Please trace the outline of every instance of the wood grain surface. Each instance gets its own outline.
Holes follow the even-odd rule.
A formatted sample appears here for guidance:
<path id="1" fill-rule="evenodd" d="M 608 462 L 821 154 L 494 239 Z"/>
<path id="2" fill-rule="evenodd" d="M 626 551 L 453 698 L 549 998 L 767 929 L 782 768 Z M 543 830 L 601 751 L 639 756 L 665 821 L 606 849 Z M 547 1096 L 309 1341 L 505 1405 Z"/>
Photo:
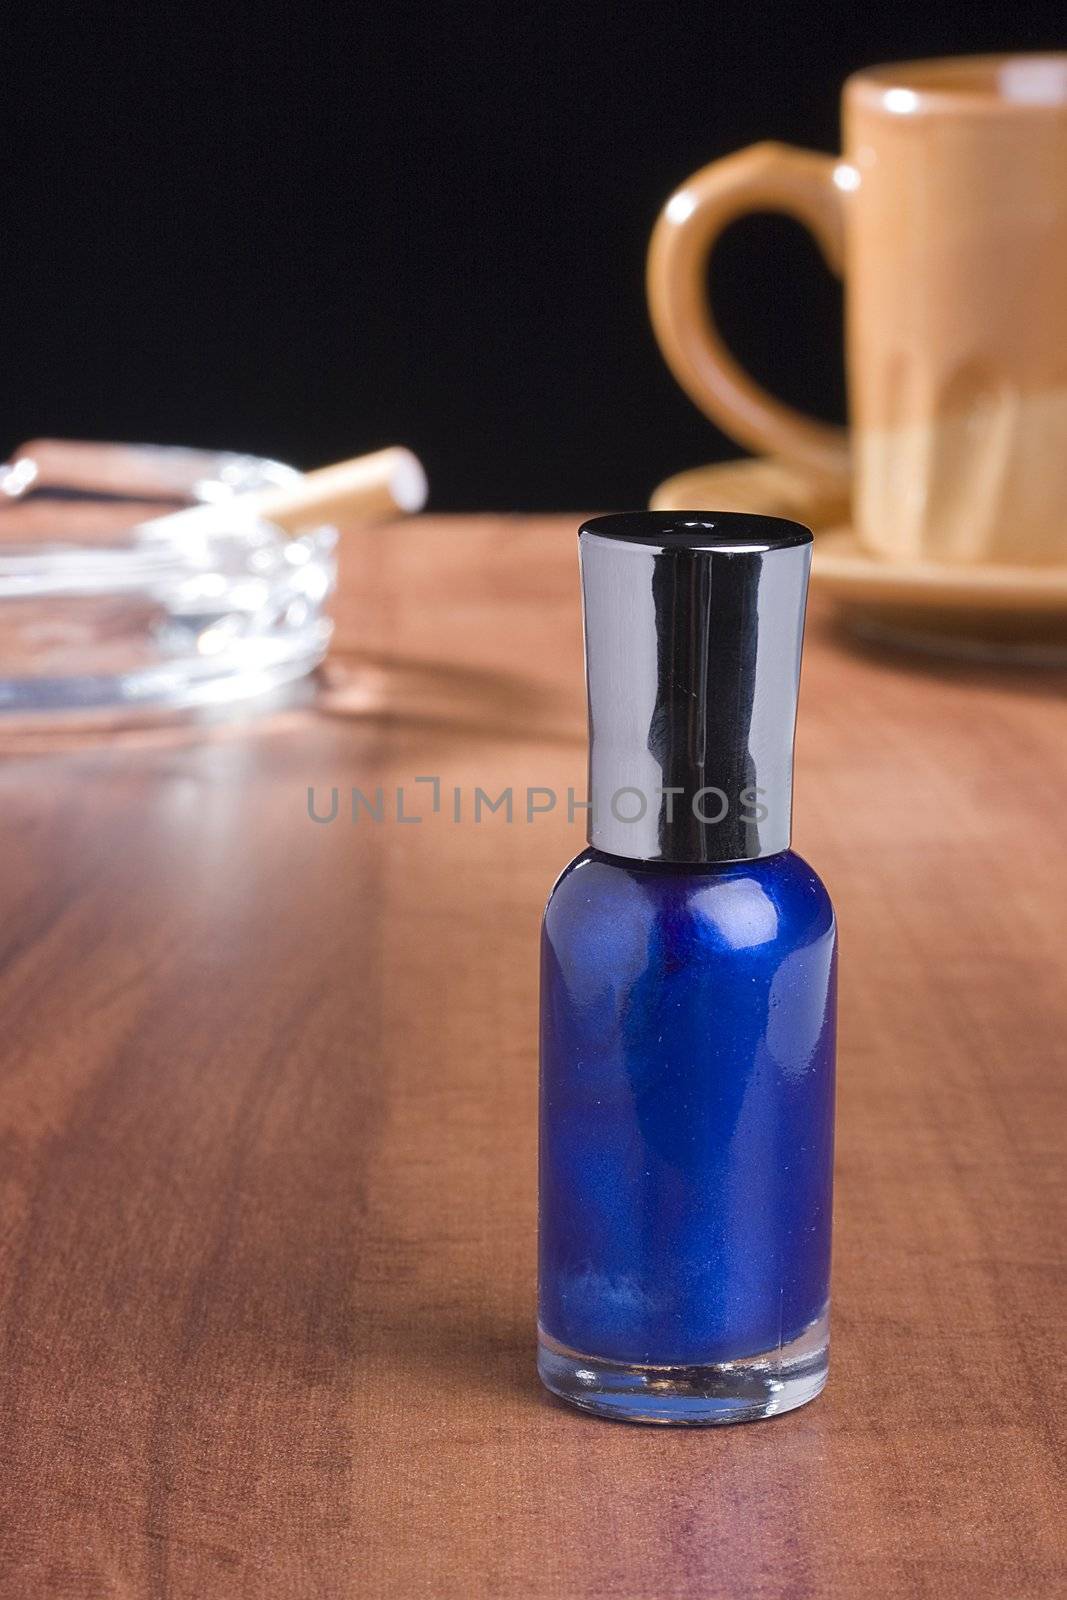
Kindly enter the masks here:
<path id="1" fill-rule="evenodd" d="M 1031 1597 L 1061 1593 L 1067 1575 L 1056 1473 L 1062 1375 L 1067 729 L 1064 674 L 930 663 L 851 647 L 814 606 L 802 695 L 795 844 L 823 873 L 839 909 L 843 950 L 833 1360 L 827 1393 L 806 1410 L 746 1427 L 687 1433 L 606 1423 L 568 1411 L 542 1394 L 534 1374 L 537 935 L 551 881 L 584 841 L 562 809 L 523 821 L 526 787 L 583 790 L 585 750 L 573 519 L 434 519 L 347 538 L 337 645 L 316 700 L 218 726 L 5 742 L 2 781 L 0 1157 L 4 1342 L 0 1376 L 0 1593 L 6 1598 L 485 1597 L 557 1600 L 844 1596 Z M 469 814 L 474 787 L 515 791 L 516 816 Z M 351 788 L 383 789 L 387 821 L 348 820 Z M 309 820 L 308 786 L 322 813 L 340 790 L 336 822 Z M 392 821 L 398 784 L 419 824 Z"/>

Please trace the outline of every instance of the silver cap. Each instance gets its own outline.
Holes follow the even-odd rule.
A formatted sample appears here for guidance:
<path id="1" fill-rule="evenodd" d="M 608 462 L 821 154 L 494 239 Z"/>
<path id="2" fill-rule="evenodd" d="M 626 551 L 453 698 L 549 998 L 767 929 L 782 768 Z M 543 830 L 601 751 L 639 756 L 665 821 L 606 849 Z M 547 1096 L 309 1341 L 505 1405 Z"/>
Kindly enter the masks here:
<path id="1" fill-rule="evenodd" d="M 806 595 L 812 548 L 811 531 L 792 521 L 744 513 L 640 512 L 598 517 L 581 525 L 580 538 L 589 716 L 589 843 L 603 852 L 639 860 L 703 863 L 756 859 L 783 851 L 790 843 L 793 749 Z"/>

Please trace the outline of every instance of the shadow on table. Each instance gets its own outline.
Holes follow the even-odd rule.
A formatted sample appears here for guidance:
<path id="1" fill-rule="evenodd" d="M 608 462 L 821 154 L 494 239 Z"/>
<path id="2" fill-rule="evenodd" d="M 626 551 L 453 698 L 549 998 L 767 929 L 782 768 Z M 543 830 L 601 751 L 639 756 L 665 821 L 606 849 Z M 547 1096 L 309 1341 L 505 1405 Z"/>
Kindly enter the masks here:
<path id="1" fill-rule="evenodd" d="M 945 643 L 911 644 L 904 638 L 859 631 L 844 618 L 833 616 L 820 619 L 816 626 L 826 640 L 836 648 L 901 677 L 1011 692 L 1028 696 L 1063 700 L 1067 695 L 1067 663 L 1061 653 L 1045 655 L 1039 642 L 1029 655 L 1006 647 Z"/>
<path id="2" fill-rule="evenodd" d="M 469 1406 L 482 1402 L 540 1406 L 548 1400 L 537 1375 L 535 1310 L 531 1304 L 529 1321 L 518 1324 L 492 1320 L 491 1312 L 483 1311 L 471 1317 L 456 1317 L 425 1308 L 413 1318 L 378 1329 L 367 1353 L 375 1367 L 385 1357 L 401 1385 L 411 1386 L 414 1394 L 426 1395 L 441 1385 L 448 1388 L 450 1410 L 459 1400 Z"/>
<path id="3" fill-rule="evenodd" d="M 355 654 L 330 656 L 319 670 L 319 684 L 313 707 L 317 714 L 333 717 L 383 721 L 391 725 L 426 727 L 506 740 L 546 740 L 570 744 L 583 743 L 586 733 L 582 702 L 528 677 L 495 669 L 450 665 L 434 660 Z"/>

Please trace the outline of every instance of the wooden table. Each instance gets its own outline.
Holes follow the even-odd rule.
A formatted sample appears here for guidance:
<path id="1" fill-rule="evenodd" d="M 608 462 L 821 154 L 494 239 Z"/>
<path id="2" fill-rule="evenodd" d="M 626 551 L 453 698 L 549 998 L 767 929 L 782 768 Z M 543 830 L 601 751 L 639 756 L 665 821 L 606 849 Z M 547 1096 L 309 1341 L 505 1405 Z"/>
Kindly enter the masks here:
<path id="1" fill-rule="evenodd" d="M 572 518 L 434 520 L 348 539 L 338 641 L 319 703 L 211 729 L 130 732 L 110 740 L 8 741 L 3 776 L 2 1360 L 0 1590 L 5 1598 L 502 1597 L 554 1600 L 775 1596 L 1051 1596 L 1065 1580 L 1053 1477 L 1063 1355 L 1061 1131 L 1065 1028 L 1067 718 L 1064 675 L 940 665 L 849 648 L 814 607 L 801 706 L 796 842 L 829 881 L 844 932 L 832 1381 L 817 1404 L 771 1423 L 694 1433 L 606 1424 L 566 1410 L 541 1393 L 533 1370 L 537 935 L 540 909 L 556 873 L 584 842 L 562 809 L 522 821 L 526 788 L 584 789 L 584 730 L 573 528 Z M 386 821 L 349 820 L 350 789 L 382 785 Z M 517 813 L 469 817 L 474 786 L 515 793 Z M 336 822 L 309 820 L 308 786 L 321 813 L 340 790 Z M 392 821 L 398 784 L 419 824 Z"/>

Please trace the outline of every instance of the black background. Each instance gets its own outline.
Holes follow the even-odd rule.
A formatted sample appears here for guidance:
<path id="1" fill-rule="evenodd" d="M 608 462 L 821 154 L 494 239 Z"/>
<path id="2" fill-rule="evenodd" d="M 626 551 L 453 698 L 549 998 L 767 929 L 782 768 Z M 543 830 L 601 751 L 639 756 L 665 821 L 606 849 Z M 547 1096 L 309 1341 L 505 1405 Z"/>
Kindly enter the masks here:
<path id="1" fill-rule="evenodd" d="M 660 204 L 691 169 L 763 137 L 835 150 L 840 80 L 861 64 L 933 54 L 1063 46 L 1063 1 L 1011 8 L 998 21 L 967 4 L 900 6 L 735 4 L 525 5 L 497 4 L 234 10 L 228 7 L 34 8 L 6 33 L 5 377 L 0 451 L 33 434 L 168 441 L 255 450 L 308 466 L 395 441 L 423 455 L 436 508 L 590 508 L 639 504 L 666 473 L 738 453 L 677 391 L 653 344 L 643 301 L 644 246 Z M 715 301 L 725 333 L 752 370 L 785 397 L 827 416 L 843 415 L 839 289 L 796 224 L 760 216 L 731 229 L 715 258 Z"/>

